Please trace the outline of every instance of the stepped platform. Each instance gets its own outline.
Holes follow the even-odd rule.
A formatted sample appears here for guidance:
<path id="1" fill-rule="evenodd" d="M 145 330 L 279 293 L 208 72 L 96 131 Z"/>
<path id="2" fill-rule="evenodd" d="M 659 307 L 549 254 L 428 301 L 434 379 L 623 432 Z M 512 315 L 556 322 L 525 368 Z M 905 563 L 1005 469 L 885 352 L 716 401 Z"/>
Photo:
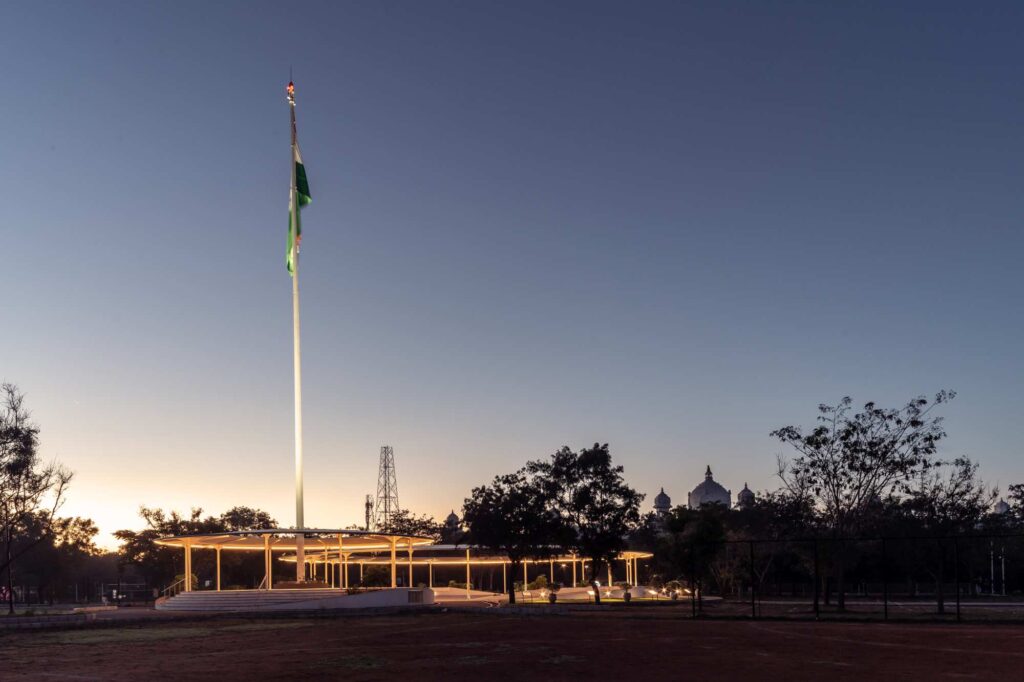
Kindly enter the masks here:
<path id="1" fill-rule="evenodd" d="M 155 606 L 157 610 L 183 612 L 254 612 L 277 611 L 314 611 L 348 609 L 419 606 L 428 606 L 434 604 L 434 595 L 432 590 L 421 588 L 402 588 L 371 590 L 350 594 L 345 591 L 336 589 L 307 589 L 296 589 L 202 591 L 182 592 L 175 596 L 158 600 Z"/>

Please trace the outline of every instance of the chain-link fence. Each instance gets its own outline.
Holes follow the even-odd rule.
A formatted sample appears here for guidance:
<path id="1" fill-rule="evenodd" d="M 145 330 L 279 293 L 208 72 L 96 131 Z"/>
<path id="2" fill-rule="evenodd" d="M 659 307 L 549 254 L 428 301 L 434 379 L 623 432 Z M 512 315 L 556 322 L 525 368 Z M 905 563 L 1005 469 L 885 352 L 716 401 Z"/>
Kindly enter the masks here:
<path id="1" fill-rule="evenodd" d="M 708 617 L 964 620 L 1024 620 L 1024 534 L 971 536 L 772 540 L 737 540 L 692 546 L 677 577 L 693 588 L 687 597 L 694 615 Z"/>

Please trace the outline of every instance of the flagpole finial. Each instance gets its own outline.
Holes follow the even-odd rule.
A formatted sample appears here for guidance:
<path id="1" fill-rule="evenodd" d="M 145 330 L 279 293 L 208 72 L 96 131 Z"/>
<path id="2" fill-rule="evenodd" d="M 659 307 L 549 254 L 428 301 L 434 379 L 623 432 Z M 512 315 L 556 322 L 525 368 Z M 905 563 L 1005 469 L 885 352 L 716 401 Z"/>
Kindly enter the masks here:
<path id="1" fill-rule="evenodd" d="M 294 106 L 295 102 L 295 87 L 293 82 L 290 80 L 286 88 L 287 96 L 289 103 Z"/>

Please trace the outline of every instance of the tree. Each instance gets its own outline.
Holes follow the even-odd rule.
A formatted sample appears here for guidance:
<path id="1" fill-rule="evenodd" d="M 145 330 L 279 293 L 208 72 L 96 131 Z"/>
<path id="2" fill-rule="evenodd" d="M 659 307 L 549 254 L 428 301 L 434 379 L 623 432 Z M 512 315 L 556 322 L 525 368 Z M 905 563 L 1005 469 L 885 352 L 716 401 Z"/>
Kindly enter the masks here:
<path id="1" fill-rule="evenodd" d="M 799 455 L 790 462 L 779 456 L 778 475 L 787 494 L 797 499 L 809 498 L 827 530 L 839 543 L 836 567 L 840 609 L 845 607 L 842 539 L 861 531 L 871 508 L 879 503 L 893 503 L 899 494 L 909 492 L 911 482 L 932 466 L 937 445 L 946 435 L 942 427 L 942 418 L 930 415 L 934 408 L 951 400 L 956 395 L 951 391 L 940 391 L 931 402 L 922 396 L 915 398 L 899 409 L 885 409 L 869 401 L 860 412 L 852 413 L 850 397 L 845 397 L 836 406 L 820 405 L 817 426 L 807 435 L 798 426 L 787 426 L 772 432 L 771 436 L 793 447 Z"/>
<path id="2" fill-rule="evenodd" d="M 46 539 L 50 535 L 67 488 L 72 478 L 72 473 L 55 462 L 43 465 L 37 452 L 39 428 L 30 420 L 30 415 L 24 405 L 24 397 L 13 384 L 3 383 L 0 387 L 0 540 L 4 545 L 4 553 L 0 565 L 0 575 L 6 570 L 9 614 L 14 612 L 13 574 L 15 562 L 24 554 Z M 31 536 L 27 531 L 32 527 Z"/>
<path id="3" fill-rule="evenodd" d="M 203 509 L 193 508 L 187 517 L 175 511 L 166 513 L 162 510 L 143 506 L 139 512 L 145 523 L 145 527 L 138 531 L 126 529 L 116 531 L 114 535 L 120 542 L 119 555 L 123 564 L 129 564 L 137 566 L 147 586 L 157 586 L 171 582 L 183 570 L 181 550 L 156 544 L 156 540 L 164 537 L 200 533 L 213 533 L 229 531 L 256 530 L 276 527 L 277 523 L 266 511 L 237 505 L 217 517 L 211 516 L 203 517 Z M 223 571 L 229 578 L 251 573 L 261 565 L 262 558 L 250 553 L 225 556 L 222 566 Z M 194 570 L 200 570 L 208 565 L 207 558 L 198 558 L 194 563 Z"/>
<path id="4" fill-rule="evenodd" d="M 910 523 L 910 530 L 915 533 L 934 535 L 937 539 L 936 545 L 914 545 L 919 548 L 924 548 L 930 560 L 925 565 L 933 567 L 929 572 L 935 581 L 938 611 L 944 614 L 944 572 L 946 561 L 946 551 L 941 539 L 946 536 L 972 531 L 981 521 L 996 499 L 997 493 L 995 489 L 988 489 L 978 476 L 979 465 L 966 457 L 961 457 L 948 462 L 937 463 L 933 468 L 921 471 L 915 485 L 901 502 L 899 510 Z"/>
<path id="5" fill-rule="evenodd" d="M 466 499 L 463 506 L 463 520 L 467 528 L 467 541 L 508 556 L 512 576 L 518 575 L 518 569 L 524 559 L 549 555 L 558 530 L 558 519 L 549 509 L 543 489 L 523 470 L 514 473 L 495 477 L 491 484 L 477 487 L 472 490 L 471 497 Z M 516 604 L 514 580 L 508 580 L 509 604 Z"/>
<path id="6" fill-rule="evenodd" d="M 558 517 L 561 528 L 561 538 L 564 546 L 591 560 L 593 568 L 592 581 L 596 603 L 600 603 L 600 591 L 597 586 L 597 578 L 605 564 L 615 559 L 627 546 L 627 536 L 640 522 L 639 506 L 644 496 L 625 484 L 622 465 L 613 466 L 608 445 L 595 443 L 593 447 L 576 452 L 567 447 L 560 448 L 548 461 L 535 461 L 527 464 L 527 471 L 537 479 L 551 511 Z"/>
<path id="7" fill-rule="evenodd" d="M 1014 516 L 1017 523 L 1024 523 L 1024 484 L 1012 484 L 1008 486 L 1008 498 L 1011 509 L 1010 510 Z"/>
<path id="8" fill-rule="evenodd" d="M 243 506 L 236 506 L 220 515 L 219 519 L 222 529 L 226 531 L 236 531 L 270 529 L 275 528 L 277 524 L 276 520 L 264 511 Z"/>
<path id="9" fill-rule="evenodd" d="M 64 593 L 60 589 L 68 587 L 69 582 L 75 583 L 77 573 L 86 566 L 87 562 L 100 554 L 93 540 L 98 530 L 91 520 L 77 517 L 57 519 L 45 532 L 39 528 L 40 515 L 34 515 L 26 525 L 29 531 L 26 535 L 31 538 L 41 536 L 45 538 L 19 561 L 19 582 L 26 592 L 34 581 L 39 600 L 46 600 L 52 604 L 57 596 Z"/>
<path id="10" fill-rule="evenodd" d="M 721 555 L 726 537 L 724 521 L 729 512 L 722 505 L 704 505 L 699 509 L 690 509 L 678 505 L 661 519 L 662 532 L 658 536 L 654 550 L 657 561 L 665 568 L 668 575 L 686 578 L 695 597 L 704 593 L 704 576 L 715 575 L 720 589 L 727 590 L 732 577 L 727 573 L 725 566 L 719 565 L 715 571 L 714 563 Z"/>
<path id="11" fill-rule="evenodd" d="M 435 541 L 440 539 L 443 526 L 430 516 L 426 515 L 418 516 L 406 509 L 400 509 L 393 512 L 388 518 L 385 524 L 380 528 L 380 532 L 396 535 L 403 535 L 429 537 Z"/>

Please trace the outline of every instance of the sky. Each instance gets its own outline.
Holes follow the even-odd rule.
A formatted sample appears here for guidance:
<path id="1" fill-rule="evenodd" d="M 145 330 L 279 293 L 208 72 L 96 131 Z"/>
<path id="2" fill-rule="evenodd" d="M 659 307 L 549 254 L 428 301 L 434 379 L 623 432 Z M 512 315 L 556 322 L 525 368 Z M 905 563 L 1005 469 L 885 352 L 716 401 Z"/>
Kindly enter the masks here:
<path id="1" fill-rule="evenodd" d="M 5 3 L 0 10 L 0 197 L 6 207 L 0 230 L 7 257 L 0 273 L 0 379 L 19 385 L 41 430 L 41 452 L 76 472 L 63 513 L 93 518 L 107 547 L 114 529 L 140 527 L 139 505 L 218 514 L 236 504 L 265 508 L 285 526 L 294 523 L 291 286 L 284 264 L 290 151 L 285 83 L 295 74 L 299 138 L 314 200 L 305 211 L 301 267 L 307 526 L 342 527 L 362 520 L 364 495 L 375 492 L 380 445 L 394 446 L 400 506 L 442 518 L 480 484 L 562 447 L 607 443 L 648 507 L 661 486 L 680 504 L 709 464 L 726 488 L 775 489 L 776 427 L 813 423 L 817 405 L 844 397 L 896 406 L 917 395 L 953 388 L 941 455 L 975 457 L 985 480 L 1002 487 L 1024 479 L 1019 433 L 1024 315 L 1021 274 L 1024 156 L 1021 3 L 248 2 Z"/>

